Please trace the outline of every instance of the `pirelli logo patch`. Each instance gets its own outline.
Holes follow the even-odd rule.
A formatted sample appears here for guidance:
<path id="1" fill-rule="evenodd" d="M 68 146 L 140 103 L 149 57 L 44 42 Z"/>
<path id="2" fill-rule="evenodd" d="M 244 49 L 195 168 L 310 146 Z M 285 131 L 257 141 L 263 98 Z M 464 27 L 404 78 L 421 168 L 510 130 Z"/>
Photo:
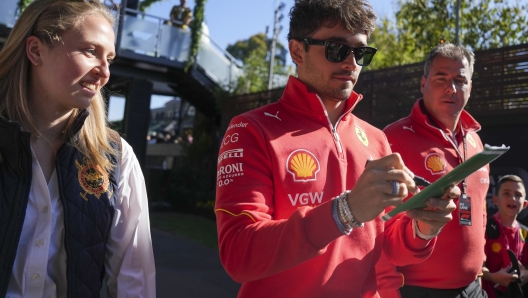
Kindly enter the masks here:
<path id="1" fill-rule="evenodd" d="M 218 164 L 220 164 L 223 160 L 233 158 L 242 158 L 243 156 L 243 150 L 241 147 L 240 149 L 236 149 L 228 150 L 220 154 L 218 158 Z"/>
<path id="2" fill-rule="evenodd" d="M 288 172 L 292 175 L 295 182 L 302 182 L 315 181 L 317 174 L 320 170 L 320 164 L 316 156 L 309 151 L 304 149 L 297 149 L 290 154 L 286 162 L 286 168 Z"/>

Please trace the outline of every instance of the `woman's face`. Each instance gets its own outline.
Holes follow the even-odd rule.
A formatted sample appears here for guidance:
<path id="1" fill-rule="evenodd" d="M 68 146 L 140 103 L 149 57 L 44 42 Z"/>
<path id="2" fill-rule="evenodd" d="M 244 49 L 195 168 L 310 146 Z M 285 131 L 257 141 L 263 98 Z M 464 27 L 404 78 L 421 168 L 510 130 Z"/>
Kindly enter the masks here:
<path id="1" fill-rule="evenodd" d="M 67 112 L 74 108 L 81 109 L 88 108 L 96 94 L 108 81 L 110 76 L 109 67 L 110 62 L 115 56 L 115 49 L 114 45 L 115 37 L 112 26 L 104 17 L 97 15 L 88 16 L 75 27 L 62 34 L 62 41 L 52 47 L 42 46 L 40 53 L 40 65 L 34 68 L 35 79 L 32 92 L 34 99 L 41 101 L 40 103 L 53 108 L 56 113 Z"/>

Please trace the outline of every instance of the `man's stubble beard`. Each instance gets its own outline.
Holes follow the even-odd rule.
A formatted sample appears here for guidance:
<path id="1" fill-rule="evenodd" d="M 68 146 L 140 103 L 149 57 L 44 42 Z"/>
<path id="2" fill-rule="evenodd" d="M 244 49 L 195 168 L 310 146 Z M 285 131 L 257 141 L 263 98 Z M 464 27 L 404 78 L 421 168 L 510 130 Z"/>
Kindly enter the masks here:
<path id="1" fill-rule="evenodd" d="M 351 88 L 339 88 L 331 86 L 326 85 L 320 85 L 310 86 L 311 88 L 320 87 L 314 90 L 321 98 L 329 100 L 338 102 L 346 100 L 349 98 L 356 84 L 351 83 L 353 84 Z M 310 77 L 312 82 L 315 84 L 327 81 L 320 75 L 321 73 L 318 69 L 313 66 L 310 59 L 306 60 L 307 66 L 306 70 Z M 353 72 L 342 71 L 340 72 L 336 72 L 331 74 L 328 80 L 332 81 L 332 76 L 337 75 L 343 75 L 352 76 Z"/>

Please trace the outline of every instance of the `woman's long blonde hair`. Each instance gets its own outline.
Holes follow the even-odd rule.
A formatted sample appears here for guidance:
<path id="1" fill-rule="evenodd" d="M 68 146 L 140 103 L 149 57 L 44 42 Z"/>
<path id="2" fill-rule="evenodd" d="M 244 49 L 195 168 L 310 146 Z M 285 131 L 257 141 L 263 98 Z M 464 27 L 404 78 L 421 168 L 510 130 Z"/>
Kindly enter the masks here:
<path id="1" fill-rule="evenodd" d="M 31 36 L 35 36 L 48 45 L 52 47 L 61 41 L 61 36 L 64 32 L 73 28 L 83 21 L 86 16 L 96 15 L 104 17 L 113 26 L 114 18 L 107 8 L 95 0 L 35 0 L 20 15 L 10 34 L 0 55 L 0 115 L 18 123 L 35 135 L 39 133 L 29 112 L 28 105 L 29 72 L 31 64 L 26 54 L 26 39 Z M 107 153 L 115 154 L 115 150 L 108 144 L 106 109 L 106 104 L 100 92 L 98 92 L 92 102 L 88 110 L 90 114 L 87 118 L 77 137 L 71 139 L 70 143 L 78 149 L 85 157 L 86 161 L 99 165 L 106 174 L 113 168 L 107 157 Z M 65 133 L 69 135 L 74 119 L 80 111 L 76 109 L 72 114 L 66 128 Z"/>

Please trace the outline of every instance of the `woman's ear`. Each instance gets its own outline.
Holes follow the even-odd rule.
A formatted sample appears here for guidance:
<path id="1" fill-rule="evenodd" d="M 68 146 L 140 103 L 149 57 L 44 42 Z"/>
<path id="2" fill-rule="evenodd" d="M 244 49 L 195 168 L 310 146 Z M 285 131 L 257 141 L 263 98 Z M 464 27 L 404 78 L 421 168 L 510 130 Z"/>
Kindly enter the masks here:
<path id="1" fill-rule="evenodd" d="M 38 66 L 42 64 L 41 53 L 42 55 L 42 48 L 44 45 L 41 41 L 40 39 L 35 36 L 31 36 L 26 39 L 26 54 L 29 60 L 34 66 Z"/>

